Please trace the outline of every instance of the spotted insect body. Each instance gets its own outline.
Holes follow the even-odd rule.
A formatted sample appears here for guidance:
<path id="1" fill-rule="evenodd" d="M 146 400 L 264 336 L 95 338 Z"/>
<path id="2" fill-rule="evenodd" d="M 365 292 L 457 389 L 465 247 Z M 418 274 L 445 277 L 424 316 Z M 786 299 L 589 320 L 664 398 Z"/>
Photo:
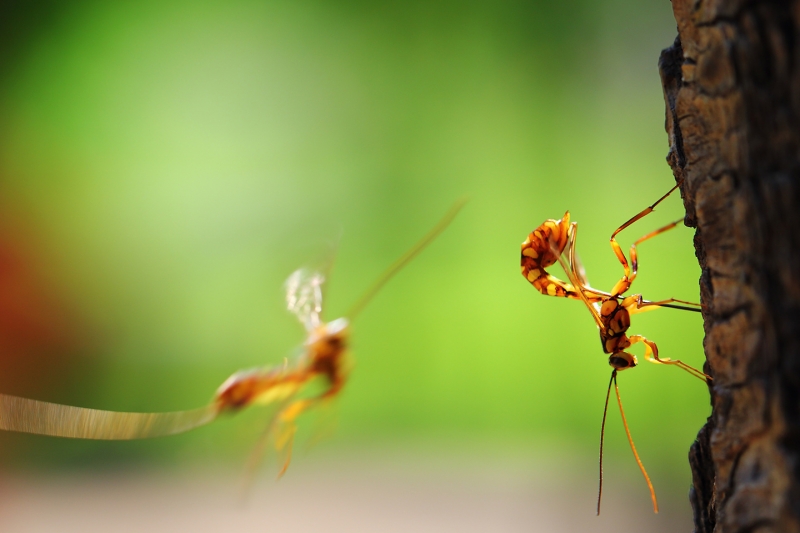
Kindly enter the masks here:
<path id="1" fill-rule="evenodd" d="M 677 185 L 655 202 L 617 228 L 611 236 L 610 242 L 612 249 L 623 268 L 624 274 L 610 292 L 594 289 L 589 285 L 582 265 L 576 253 L 577 223 L 570 221 L 568 211 L 561 220 L 547 219 L 527 236 L 521 247 L 521 273 L 541 294 L 581 300 L 590 312 L 598 328 L 603 352 L 609 354 L 608 363 L 613 368 L 606 400 L 606 409 L 613 383 L 626 433 L 637 463 L 648 485 L 655 513 L 658 509 L 654 489 L 637 453 L 626 422 L 616 382 L 616 376 L 619 371 L 637 366 L 637 358 L 624 350 L 639 342 L 645 345 L 645 358 L 651 362 L 674 365 L 707 382 L 711 381 L 711 377 L 679 360 L 659 357 L 656 343 L 640 335 L 628 335 L 632 314 L 660 307 L 669 307 L 699 312 L 700 304 L 673 299 L 647 302 L 640 294 L 625 296 L 636 277 L 638 268 L 637 245 L 676 226 L 680 220 L 673 222 L 646 235 L 634 242 L 630 249 L 630 263 L 616 240 L 617 234 L 649 213 L 678 187 Z M 602 490 L 602 450 L 606 410 L 601 425 L 600 468 L 600 482 L 597 511 L 599 515 Z M 545 271 L 557 261 L 563 269 L 568 281 L 563 281 Z"/>

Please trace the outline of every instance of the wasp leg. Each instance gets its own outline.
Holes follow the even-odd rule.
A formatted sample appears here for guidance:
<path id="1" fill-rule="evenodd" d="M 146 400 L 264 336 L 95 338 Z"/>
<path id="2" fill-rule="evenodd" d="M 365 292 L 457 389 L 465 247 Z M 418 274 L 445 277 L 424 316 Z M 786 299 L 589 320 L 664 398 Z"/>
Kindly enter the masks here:
<path id="1" fill-rule="evenodd" d="M 702 304 L 672 298 L 658 301 L 650 301 L 644 300 L 641 294 L 637 294 L 628 296 L 622 300 L 621 305 L 627 309 L 630 314 L 640 313 L 650 311 L 664 307 L 685 310 L 689 311 L 700 312 L 702 308 Z M 682 305 L 673 305 L 677 303 Z"/>
<path id="2" fill-rule="evenodd" d="M 272 415 L 269 420 L 268 424 L 259 436 L 246 462 L 244 474 L 241 486 L 241 495 L 243 500 L 246 498 L 253 484 L 257 470 L 264 456 L 268 442 L 275 434 L 281 422 L 281 413 L 291 404 L 292 396 L 284 401 Z"/>
<path id="3" fill-rule="evenodd" d="M 701 312 L 701 310 L 704 306 L 702 304 L 673 298 L 657 301 L 647 301 L 640 298 L 637 306 L 628 311 L 632 313 L 638 313 L 648 311 L 665 307 L 690 311 Z M 686 307 L 679 305 L 673 305 L 675 303 L 693 307 Z"/>
<path id="4" fill-rule="evenodd" d="M 638 264 L 637 245 L 647 240 L 676 227 L 683 219 L 681 218 L 666 225 L 644 236 L 637 240 L 631 245 L 630 250 L 631 263 L 630 270 L 626 269 L 626 274 L 617 284 L 611 292 L 615 294 L 621 294 L 627 291 L 633 282 L 638 272 Z M 617 244 L 618 249 L 618 245 L 615 241 L 612 245 Z"/>
<path id="5" fill-rule="evenodd" d="M 656 343 L 647 339 L 643 336 L 639 335 L 633 335 L 629 337 L 631 344 L 641 342 L 645 344 L 645 357 L 649 362 L 665 364 L 675 365 L 701 380 L 708 382 L 712 380 L 710 376 L 679 360 L 673 360 L 669 358 L 660 358 L 658 354 L 658 349 Z"/>
<path id="6" fill-rule="evenodd" d="M 632 264 L 633 268 L 629 264 L 627 258 L 616 240 L 616 236 L 622 231 L 635 222 L 652 212 L 659 203 L 660 203 L 679 187 L 680 181 L 653 204 L 640 212 L 615 230 L 610 238 L 610 242 L 612 249 L 623 267 L 625 275 L 617 284 L 612 292 L 614 296 L 621 294 L 627 291 L 636 275 L 637 265 L 635 248 L 637 244 L 654 236 L 675 226 L 679 221 L 675 222 L 641 238 L 631 247 Z"/>
<path id="7" fill-rule="evenodd" d="M 316 403 L 316 399 L 304 399 L 295 401 L 279 414 L 279 420 L 283 427 L 281 432 L 276 435 L 275 444 L 276 450 L 285 452 L 285 458 L 281 469 L 277 477 L 279 479 L 284 475 L 288 468 L 292 458 L 292 451 L 297 428 L 295 421 L 299 415 L 310 408 Z"/>

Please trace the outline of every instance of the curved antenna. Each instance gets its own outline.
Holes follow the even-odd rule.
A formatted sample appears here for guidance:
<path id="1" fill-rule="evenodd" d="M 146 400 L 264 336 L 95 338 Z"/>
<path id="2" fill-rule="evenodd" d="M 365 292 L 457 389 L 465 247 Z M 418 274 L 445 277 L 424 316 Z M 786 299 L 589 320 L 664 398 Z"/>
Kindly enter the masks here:
<path id="1" fill-rule="evenodd" d="M 600 512 L 603 482 L 603 456 L 604 434 L 604 429 L 607 416 L 607 411 L 610 394 L 611 386 L 615 379 L 617 370 L 615 368 L 612 372 L 607 391 L 605 402 L 601 427 L 599 462 L 599 485 L 597 503 L 597 516 L 599 516 Z"/>
<path id="2" fill-rule="evenodd" d="M 382 275 L 372 284 L 355 304 L 351 308 L 346 317 L 351 320 L 360 312 L 388 281 L 413 259 L 443 231 L 452 221 L 467 202 L 467 198 L 458 199 L 443 218 L 439 221 L 435 227 L 384 271 Z"/>
<path id="3" fill-rule="evenodd" d="M 343 228 L 340 226 L 336 235 L 333 240 L 326 241 L 328 250 L 325 258 L 317 270 L 323 276 L 323 282 L 320 288 L 320 303 L 325 302 L 327 295 L 327 285 L 324 281 L 330 279 L 331 273 L 334 269 L 343 232 Z M 319 316 L 320 320 L 324 322 L 323 315 L 324 311 L 321 305 Z"/>
<path id="4" fill-rule="evenodd" d="M 0 394 L 0 430 L 12 431 L 67 438 L 103 440 L 131 440 L 171 435 L 185 432 L 212 422 L 220 412 L 213 404 L 199 409 L 157 413 L 140 413 L 109 411 L 70 406 Z"/>

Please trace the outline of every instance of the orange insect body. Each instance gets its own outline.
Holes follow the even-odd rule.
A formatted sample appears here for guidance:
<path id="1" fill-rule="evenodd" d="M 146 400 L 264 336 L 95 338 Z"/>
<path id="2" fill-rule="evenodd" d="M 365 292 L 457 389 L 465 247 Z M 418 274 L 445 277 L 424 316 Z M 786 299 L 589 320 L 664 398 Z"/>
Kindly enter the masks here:
<path id="1" fill-rule="evenodd" d="M 349 336 L 348 320 L 342 318 L 326 323 L 319 319 L 320 300 L 316 300 L 311 308 L 306 304 L 293 309 L 292 302 L 292 290 L 304 290 L 304 287 L 293 287 L 292 281 L 295 276 L 305 276 L 302 270 L 293 274 L 288 283 L 290 307 L 310 330 L 303 352 L 291 369 L 287 364 L 282 367 L 267 369 L 256 369 L 235 373 L 218 388 L 214 402 L 218 411 L 236 411 L 255 404 L 280 404 L 278 410 L 257 444 L 248 462 L 248 484 L 264 450 L 266 440 L 273 437 L 276 450 L 287 452 L 279 475 L 283 475 L 289 466 L 296 427 L 295 421 L 301 414 L 321 401 L 332 399 L 342 390 L 347 378 L 347 351 Z M 315 397 L 295 399 L 309 382 L 321 377 L 325 382 L 325 389 Z M 310 277 L 313 283 L 321 284 L 323 279 L 318 273 Z M 311 291 L 319 298 L 322 294 L 318 291 Z"/>
<path id="2" fill-rule="evenodd" d="M 342 389 L 346 381 L 347 375 L 344 362 L 349 338 L 348 324 L 346 319 L 339 319 L 329 323 L 318 326 L 305 346 L 305 352 L 294 368 L 255 369 L 235 373 L 219 387 L 215 396 L 215 402 L 220 411 L 235 411 L 252 404 L 265 404 L 283 400 L 295 394 L 308 382 L 317 377 L 324 377 L 327 382 L 327 388 L 317 399 L 333 397 Z"/>
<path id="3" fill-rule="evenodd" d="M 218 388 L 214 402 L 218 411 L 236 411 L 254 404 L 268 404 L 277 403 L 281 406 L 259 441 L 249 461 L 248 484 L 262 454 L 266 439 L 274 437 L 275 449 L 287 452 L 279 476 L 285 473 L 291 460 L 291 451 L 296 430 L 295 421 L 301 414 L 321 401 L 332 399 L 342 390 L 347 378 L 347 367 L 346 360 L 349 335 L 348 320 L 341 318 L 314 326 L 304 346 L 304 352 L 292 369 L 285 365 L 279 368 L 250 370 L 235 373 Z M 322 377 L 326 383 L 325 389 L 313 398 L 294 399 L 308 383 Z"/>
<path id="4" fill-rule="evenodd" d="M 549 219 L 528 235 L 527 239 L 522 243 L 521 260 L 522 275 L 538 290 L 545 295 L 575 298 L 579 298 L 573 286 L 549 274 L 545 269 L 555 264 L 563 253 L 569 241 L 570 225 L 568 211 L 561 220 Z"/>
<path id="5" fill-rule="evenodd" d="M 234 374 L 218 389 L 214 403 L 219 411 L 238 410 L 251 404 L 279 402 L 280 407 L 259 441 L 249 462 L 251 471 L 255 468 L 267 439 L 273 437 L 277 451 L 286 450 L 286 458 L 278 476 L 283 475 L 290 463 L 293 441 L 296 430 L 295 421 L 300 415 L 320 402 L 332 399 L 341 391 L 347 379 L 349 366 L 347 356 L 349 336 L 349 321 L 343 317 L 326 323 L 322 319 L 322 285 L 325 280 L 321 274 L 300 269 L 292 274 L 286 282 L 288 309 L 297 316 L 306 329 L 307 335 L 303 353 L 292 369 L 287 365 L 279 369 L 246 371 Z M 358 314 L 385 283 L 407 264 L 446 228 L 465 203 L 461 199 L 433 229 L 385 271 L 356 303 L 348 314 L 351 320 Z M 319 395 L 309 398 L 295 399 L 307 383 L 318 377 L 324 378 L 327 386 Z"/>
<path id="6" fill-rule="evenodd" d="M 653 211 L 655 207 L 677 188 L 679 183 L 658 200 L 622 225 L 610 236 L 611 247 L 624 269 L 624 275 L 615 285 L 611 292 L 600 291 L 589 286 L 584 270 L 576 254 L 577 223 L 571 222 L 568 211 L 561 220 L 548 219 L 530 233 L 521 246 L 521 273 L 539 292 L 545 295 L 582 300 L 592 315 L 598 328 L 603 351 L 609 355 L 608 363 L 613 369 L 606 401 L 606 408 L 613 383 L 627 437 L 636 460 L 649 487 L 655 512 L 658 512 L 656 498 L 648 476 L 639 458 L 628 429 L 616 381 L 616 372 L 637 366 L 636 356 L 624 350 L 636 343 L 643 343 L 645 347 L 645 356 L 650 362 L 674 365 L 705 381 L 711 380 L 710 376 L 678 360 L 660 358 L 656 344 L 640 335 L 628 335 L 632 314 L 662 307 L 669 307 L 699 312 L 699 304 L 673 299 L 658 301 L 647 301 L 639 294 L 624 296 L 636 277 L 638 267 L 637 244 L 675 227 L 680 220 L 658 229 L 635 241 L 630 250 L 630 265 L 615 236 L 634 222 Z M 564 281 L 548 273 L 545 269 L 559 262 L 570 282 Z M 600 495 L 602 492 L 602 446 L 606 412 L 604 408 L 603 422 L 601 428 L 600 473 Z M 600 496 L 598 496 L 598 515 L 600 507 Z"/>
<path id="7" fill-rule="evenodd" d="M 325 280 L 323 274 L 302 269 L 291 274 L 286 283 L 286 300 L 288 310 L 297 316 L 307 332 L 301 355 L 290 365 L 288 361 L 279 367 L 241 371 L 232 375 L 218 389 L 211 403 L 196 410 L 155 413 L 134 413 L 99 410 L 52 403 L 0 394 L 0 430 L 82 439 L 125 440 L 156 437 L 181 433 L 208 424 L 224 412 L 235 412 L 254 404 L 278 404 L 277 410 L 258 442 L 249 462 L 251 474 L 257 465 L 267 441 L 273 439 L 276 450 L 287 452 L 280 474 L 284 473 L 290 462 L 296 419 L 304 412 L 323 401 L 334 398 L 345 385 L 350 367 L 348 358 L 349 322 L 344 317 L 326 323 L 322 318 L 322 286 Z M 460 199 L 433 229 L 388 268 L 355 304 L 348 314 L 351 321 L 392 277 L 413 259 L 447 227 L 466 202 Z M 303 396 L 307 385 L 318 378 L 324 381 L 323 391 L 312 397 Z"/>
<path id="8" fill-rule="evenodd" d="M 635 297 L 628 297 L 621 302 L 614 298 L 609 298 L 603 301 L 600 310 L 600 316 L 604 327 L 600 329 L 601 344 L 605 353 L 610 354 L 609 363 L 612 367 L 620 370 L 626 368 L 636 366 L 636 358 L 622 351 L 630 346 L 631 342 L 626 333 L 630 326 L 630 313 L 628 308 L 636 303 Z"/>

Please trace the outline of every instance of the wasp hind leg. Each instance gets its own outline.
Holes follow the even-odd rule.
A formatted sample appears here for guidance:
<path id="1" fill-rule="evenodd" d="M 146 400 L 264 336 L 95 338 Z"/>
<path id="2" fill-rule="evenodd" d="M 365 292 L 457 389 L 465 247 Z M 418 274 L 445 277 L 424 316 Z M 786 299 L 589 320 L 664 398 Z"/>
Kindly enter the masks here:
<path id="1" fill-rule="evenodd" d="M 639 335 L 633 335 L 629 337 L 631 344 L 641 342 L 645 344 L 645 358 L 651 362 L 671 365 L 675 365 L 701 380 L 708 382 L 712 381 L 712 377 L 697 369 L 677 359 L 673 360 L 669 358 L 660 358 L 658 354 L 658 349 L 656 343 L 647 339 L 643 336 Z"/>

